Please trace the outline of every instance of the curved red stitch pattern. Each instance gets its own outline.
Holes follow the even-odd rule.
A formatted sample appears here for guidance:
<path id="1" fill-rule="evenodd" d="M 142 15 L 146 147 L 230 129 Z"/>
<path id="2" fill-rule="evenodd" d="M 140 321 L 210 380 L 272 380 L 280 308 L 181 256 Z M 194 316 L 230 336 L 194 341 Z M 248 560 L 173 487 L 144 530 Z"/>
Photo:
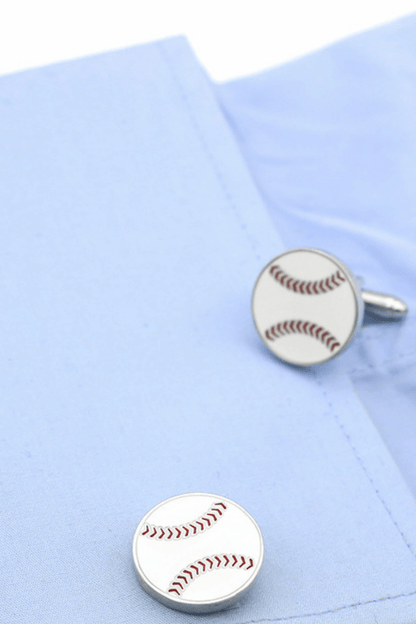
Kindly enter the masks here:
<path id="1" fill-rule="evenodd" d="M 208 529 L 212 528 L 221 518 L 227 509 L 227 505 L 222 502 L 215 502 L 204 514 L 195 520 L 179 526 L 168 526 L 162 527 L 146 523 L 143 528 L 141 535 L 151 539 L 171 541 L 192 537 L 203 532 Z"/>
<path id="2" fill-rule="evenodd" d="M 342 285 L 347 280 L 339 269 L 335 273 L 324 279 L 315 281 L 301 281 L 289 276 L 279 265 L 273 265 L 269 271 L 273 278 L 286 288 L 296 293 L 313 295 L 324 294 Z"/>
<path id="3" fill-rule="evenodd" d="M 248 571 L 254 567 L 254 562 L 253 558 L 242 555 L 228 554 L 220 554 L 204 557 L 191 563 L 178 573 L 171 582 L 167 591 L 173 595 L 180 596 L 186 589 L 190 582 L 206 572 L 217 570 L 221 568 L 231 568 Z"/>
<path id="4" fill-rule="evenodd" d="M 286 335 L 298 333 L 313 337 L 320 341 L 332 352 L 341 346 L 335 337 L 328 331 L 321 327 L 311 323 L 309 321 L 297 320 L 289 320 L 280 322 L 266 330 L 265 335 L 268 340 L 272 341 Z"/>

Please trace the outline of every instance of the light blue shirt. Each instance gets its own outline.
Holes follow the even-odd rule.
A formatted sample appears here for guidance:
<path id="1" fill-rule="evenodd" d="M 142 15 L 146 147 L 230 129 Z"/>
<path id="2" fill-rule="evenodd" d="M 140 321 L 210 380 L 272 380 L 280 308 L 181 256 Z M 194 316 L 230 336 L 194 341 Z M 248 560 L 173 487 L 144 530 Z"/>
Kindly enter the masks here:
<path id="1" fill-rule="evenodd" d="M 182 492 L 203 491 L 222 494 L 244 506 L 259 523 L 265 540 L 265 563 L 254 588 L 233 610 L 203 617 L 217 623 L 292 622 L 296 624 L 409 624 L 416 615 L 416 503 L 371 417 L 379 404 L 396 406 L 396 383 L 404 385 L 403 402 L 414 400 L 414 377 L 403 378 L 403 354 L 411 365 L 412 317 L 400 325 L 367 327 L 350 351 L 326 367 L 307 372 L 283 365 L 266 350 L 256 335 L 250 315 L 250 294 L 259 270 L 286 247 L 309 243 L 337 254 L 357 272 L 362 270 L 374 289 L 389 289 L 414 303 L 409 287 L 415 257 L 412 244 L 410 210 L 414 181 L 410 174 L 412 90 L 406 89 L 409 117 L 395 127 L 390 117 L 401 79 L 378 100 L 376 87 L 384 81 L 386 62 L 374 63 L 371 49 L 396 49 L 391 64 L 414 72 L 408 48 L 392 45 L 416 27 L 411 20 L 353 40 L 278 71 L 215 90 L 181 38 L 4 77 L 0 82 L 0 251 L 1 505 L 0 624 L 90 624 L 183 623 L 196 617 L 172 611 L 152 600 L 139 586 L 131 556 L 132 535 L 141 517 L 159 501 Z M 327 85 L 336 73 L 355 73 L 366 81 L 338 80 L 358 101 L 365 84 L 381 114 L 346 103 L 341 122 L 335 110 L 342 98 L 330 98 Z M 379 157 L 388 140 L 394 148 L 390 164 L 363 174 L 365 157 L 363 132 L 380 138 Z M 313 90 L 314 79 L 327 94 L 304 108 L 312 115 L 303 117 L 299 96 Z M 260 122 L 267 105 L 263 123 L 276 130 L 276 141 L 265 140 Z M 355 191 L 352 182 L 348 162 L 361 180 Z M 281 71 L 285 79 L 280 98 L 275 95 Z M 218 105 L 218 94 L 231 119 L 229 124 Z M 251 137 L 261 145 L 261 158 L 252 147 Z M 392 417 L 412 409 L 394 407 Z M 370 204 L 370 216 L 357 219 Z M 273 116 L 282 105 L 281 122 Z"/>
<path id="2" fill-rule="evenodd" d="M 326 250 L 341 258 L 361 280 L 364 288 L 397 295 L 407 302 L 410 312 L 404 323 L 377 323 L 369 317 L 365 319 L 365 329 L 342 358 L 343 365 L 362 401 L 393 454 L 416 496 L 416 214 L 416 71 L 414 65 L 416 50 L 416 14 L 384 27 L 352 38 L 300 60 L 250 78 L 222 85 L 217 92 L 241 149 L 264 199 L 269 214 L 287 247 L 314 247 Z"/>

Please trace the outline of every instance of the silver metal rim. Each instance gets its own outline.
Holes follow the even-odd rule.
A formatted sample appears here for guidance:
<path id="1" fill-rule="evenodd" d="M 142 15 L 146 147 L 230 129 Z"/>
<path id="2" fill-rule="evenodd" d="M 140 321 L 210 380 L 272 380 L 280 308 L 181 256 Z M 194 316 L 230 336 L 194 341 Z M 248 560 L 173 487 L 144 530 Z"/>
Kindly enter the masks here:
<path id="1" fill-rule="evenodd" d="M 215 494 L 198 492 L 191 492 L 171 497 L 161 502 L 146 513 L 139 523 L 133 538 L 133 558 L 135 565 L 141 584 L 148 594 L 166 606 L 182 611 L 192 613 L 211 613 L 217 611 L 222 610 L 235 603 L 238 599 L 251 585 L 257 577 L 263 562 L 264 554 L 264 547 L 263 538 L 259 527 L 257 523 L 249 513 L 240 505 L 234 501 L 224 496 Z M 224 500 L 238 508 L 251 519 L 257 531 L 260 541 L 260 554 L 259 559 L 256 565 L 256 571 L 248 581 L 236 592 L 224 596 L 220 600 L 216 599 L 200 601 L 169 597 L 149 580 L 141 568 L 137 555 L 137 541 L 140 535 L 141 528 L 147 517 L 160 507 L 173 500 L 182 498 L 188 496 L 210 496 Z"/>
<path id="2" fill-rule="evenodd" d="M 252 316 L 255 328 L 263 343 L 272 354 L 281 361 L 292 365 L 304 368 L 306 367 L 326 364 L 329 361 L 337 357 L 347 348 L 355 336 L 361 325 L 364 312 L 364 303 L 361 293 L 361 289 L 355 277 L 346 265 L 334 255 L 319 249 L 311 248 L 297 248 L 286 251 L 272 259 L 261 271 L 256 280 L 253 290 L 251 305 Z M 254 300 L 257 284 L 266 269 L 273 263 L 284 256 L 302 251 L 313 252 L 323 256 L 334 262 L 345 274 L 348 282 L 352 288 L 354 294 L 356 305 L 356 310 L 353 328 L 343 347 L 324 361 L 319 361 L 306 364 L 299 362 L 281 358 L 270 349 L 257 326 L 254 314 Z"/>

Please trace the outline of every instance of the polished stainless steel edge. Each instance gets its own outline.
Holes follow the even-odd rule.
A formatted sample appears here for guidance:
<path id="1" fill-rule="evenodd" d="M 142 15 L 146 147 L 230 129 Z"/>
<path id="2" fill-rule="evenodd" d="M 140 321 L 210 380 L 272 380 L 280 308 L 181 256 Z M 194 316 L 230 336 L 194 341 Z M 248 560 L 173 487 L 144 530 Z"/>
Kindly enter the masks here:
<path id="1" fill-rule="evenodd" d="M 262 565 L 264 557 L 264 543 L 261 531 L 257 523 L 248 511 L 236 502 L 221 495 L 201 492 L 195 493 L 190 492 L 171 497 L 161 502 L 148 511 L 141 520 L 134 534 L 133 541 L 133 558 L 140 582 L 143 588 L 150 596 L 166 606 L 183 612 L 199 614 L 210 613 L 222 610 L 234 604 L 243 593 L 245 593 L 254 582 Z M 141 534 L 142 528 L 151 514 L 160 507 L 171 501 L 189 496 L 197 496 L 212 497 L 213 501 L 216 499 L 223 500 L 239 509 L 250 518 L 258 533 L 260 545 L 260 555 L 256 561 L 255 570 L 250 578 L 235 592 L 224 596 L 221 600 L 201 601 L 190 600 L 168 596 L 151 582 L 144 573 L 140 565 L 137 554 L 137 542 Z"/>
<path id="2" fill-rule="evenodd" d="M 263 343 L 269 351 L 269 346 L 265 341 L 261 332 L 257 326 L 254 314 L 254 297 L 258 281 L 266 270 L 275 262 L 281 258 L 290 254 L 303 251 L 316 253 L 324 257 L 338 265 L 341 270 L 345 273 L 347 280 L 352 287 L 356 304 L 356 310 L 353 329 L 342 347 L 335 353 L 329 357 L 323 362 L 314 362 L 305 364 L 295 361 L 284 360 L 272 352 L 277 359 L 288 364 L 305 368 L 322 364 L 332 360 L 343 352 L 349 345 L 357 333 L 361 326 L 364 313 L 364 303 L 361 294 L 361 289 L 358 281 L 354 275 L 346 265 L 334 255 L 319 249 L 311 248 L 297 248 L 286 251 L 269 261 L 260 272 L 257 278 L 252 292 L 251 307 L 252 316 L 255 328 Z"/>

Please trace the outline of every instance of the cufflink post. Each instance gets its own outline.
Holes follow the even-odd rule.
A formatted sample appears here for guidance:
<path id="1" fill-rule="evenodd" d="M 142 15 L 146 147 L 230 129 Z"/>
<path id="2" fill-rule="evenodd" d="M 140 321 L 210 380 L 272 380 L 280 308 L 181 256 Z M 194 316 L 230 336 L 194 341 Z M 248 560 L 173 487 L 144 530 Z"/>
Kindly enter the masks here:
<path id="1" fill-rule="evenodd" d="M 404 317 L 408 311 L 407 305 L 400 299 L 394 296 L 366 290 L 361 290 L 361 294 L 365 305 L 365 310 L 371 314 L 387 319 L 394 320 L 398 320 Z"/>

